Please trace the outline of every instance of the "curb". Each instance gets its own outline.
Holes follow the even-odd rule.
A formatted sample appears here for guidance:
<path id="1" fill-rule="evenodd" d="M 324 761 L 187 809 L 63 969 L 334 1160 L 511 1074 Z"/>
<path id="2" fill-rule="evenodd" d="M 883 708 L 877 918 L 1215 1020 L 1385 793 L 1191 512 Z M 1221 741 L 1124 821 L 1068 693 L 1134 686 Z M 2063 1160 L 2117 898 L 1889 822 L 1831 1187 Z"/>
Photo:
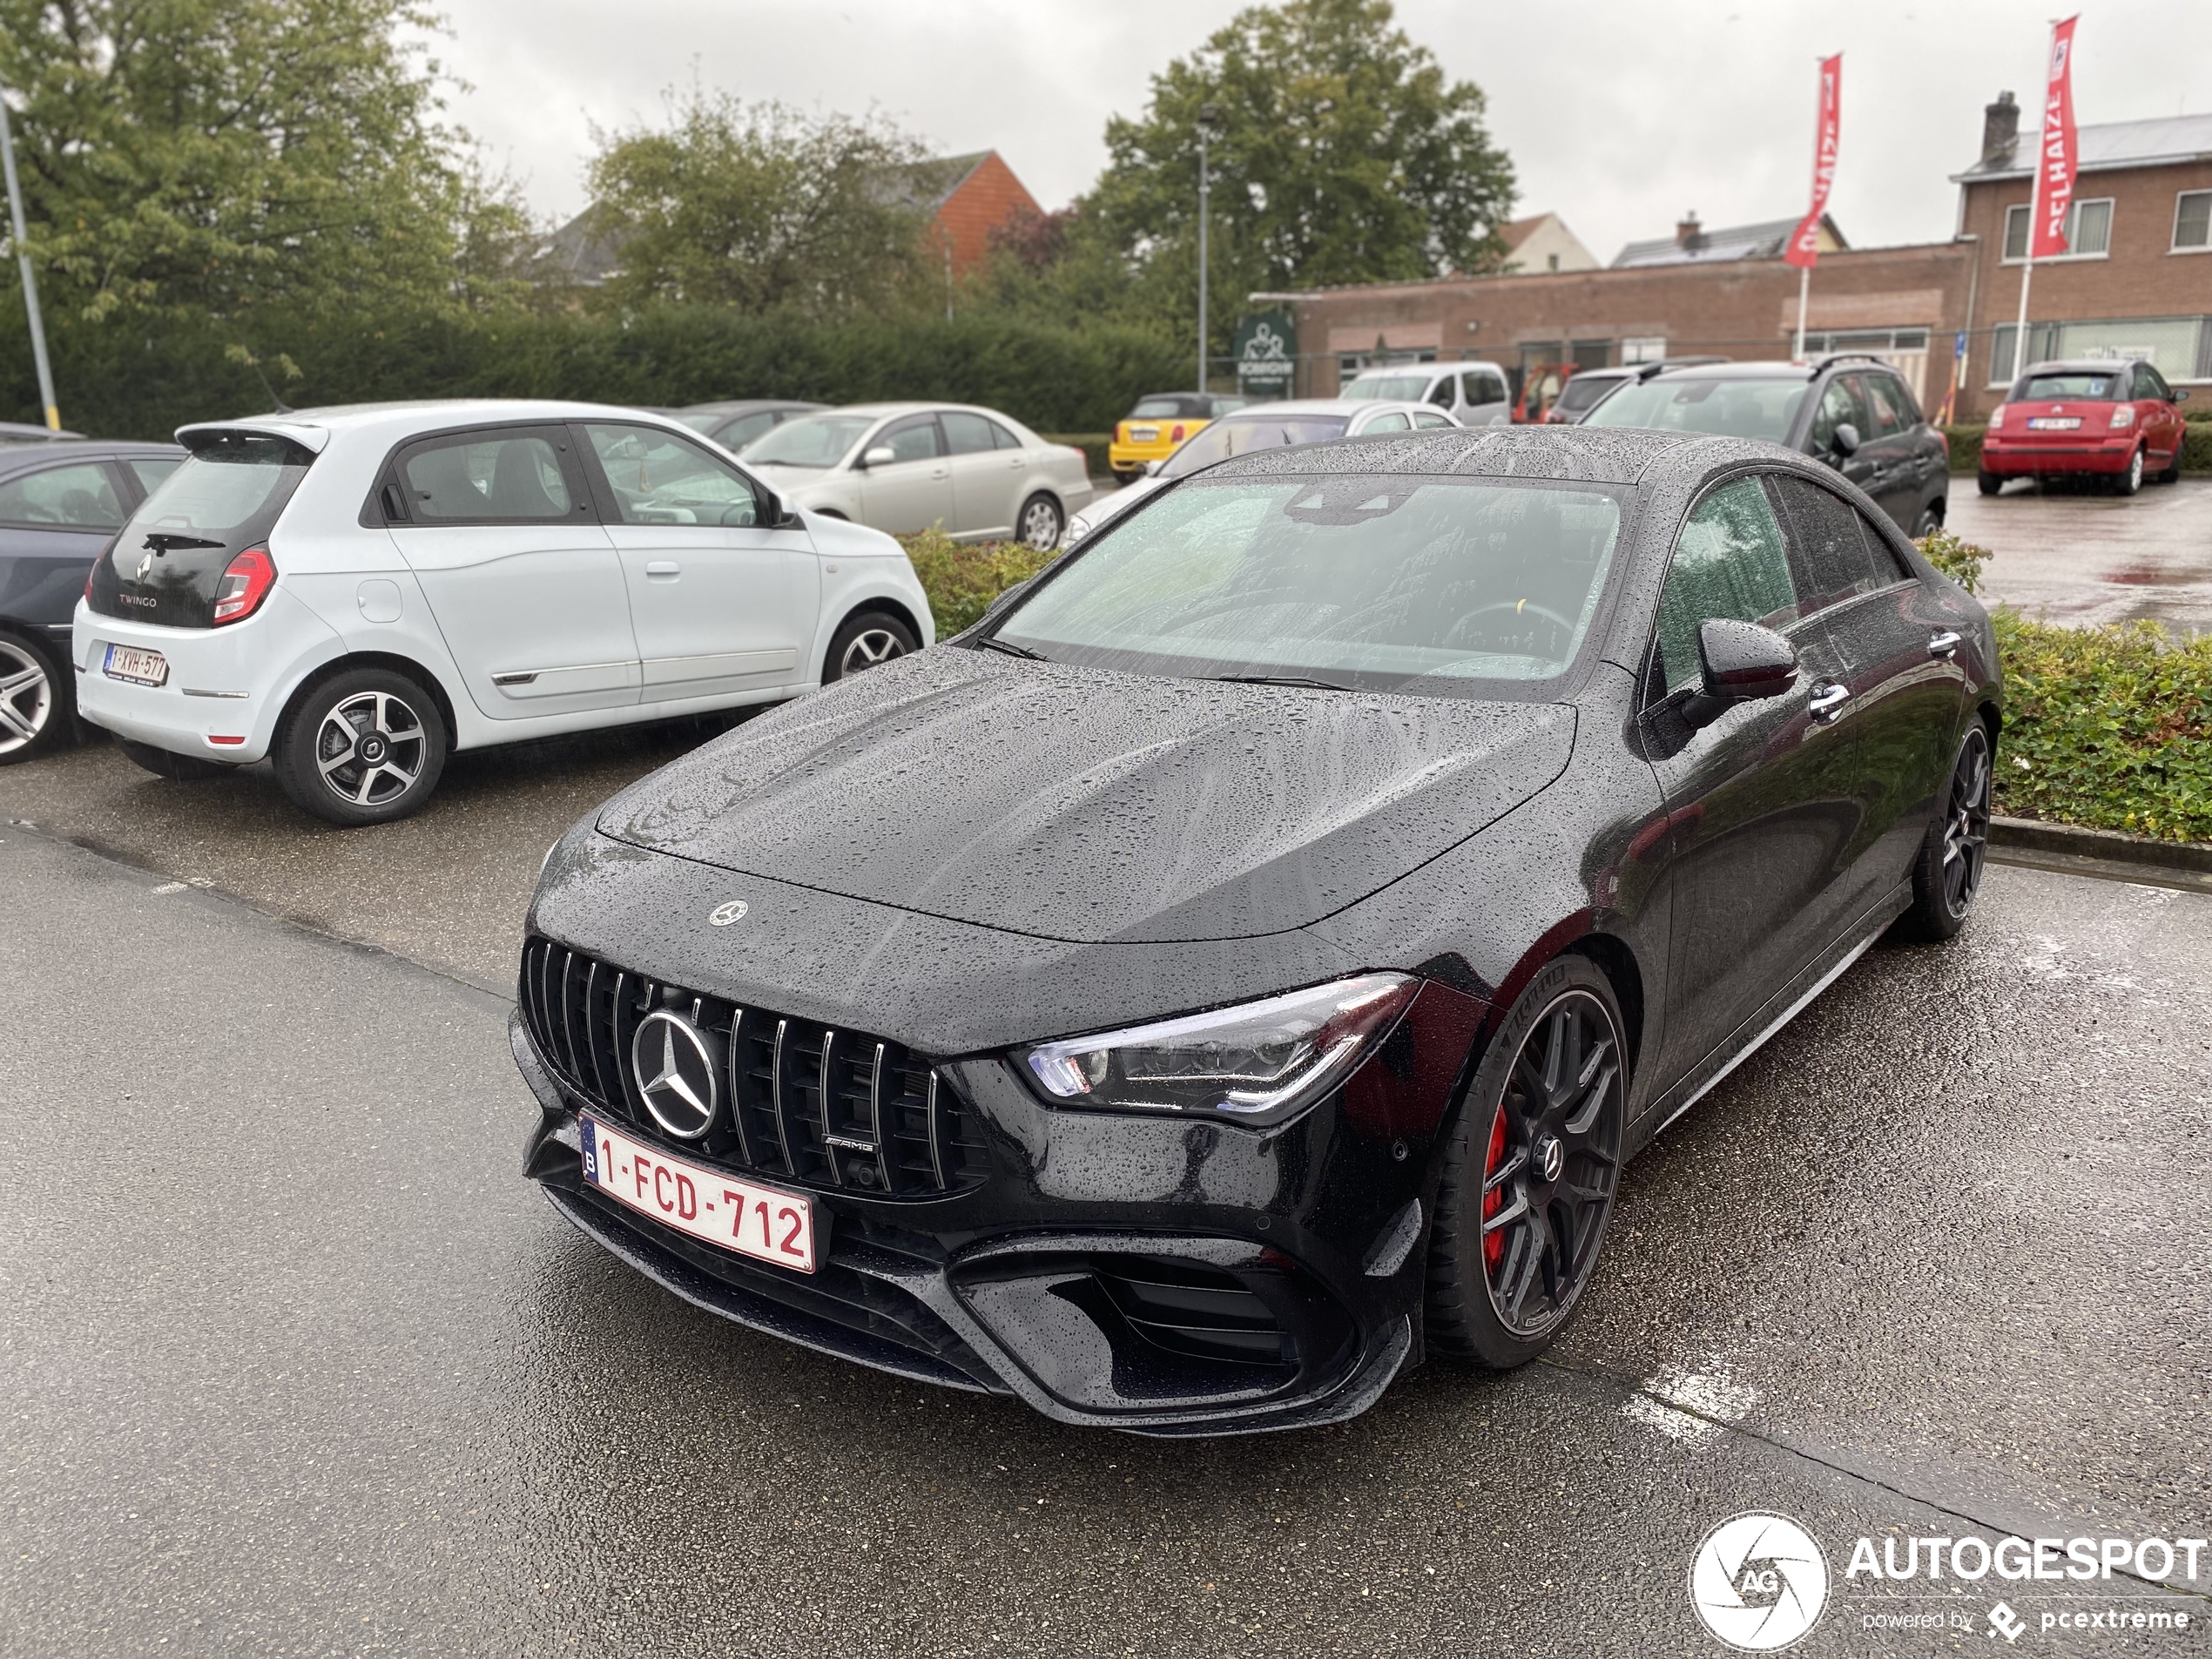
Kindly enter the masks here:
<path id="1" fill-rule="evenodd" d="M 2168 842 L 2121 832 L 2086 828 L 2030 819 L 1994 816 L 1990 822 L 1989 845 L 1993 846 L 2147 867 L 2154 869 L 2212 876 L 2212 846 Z"/>

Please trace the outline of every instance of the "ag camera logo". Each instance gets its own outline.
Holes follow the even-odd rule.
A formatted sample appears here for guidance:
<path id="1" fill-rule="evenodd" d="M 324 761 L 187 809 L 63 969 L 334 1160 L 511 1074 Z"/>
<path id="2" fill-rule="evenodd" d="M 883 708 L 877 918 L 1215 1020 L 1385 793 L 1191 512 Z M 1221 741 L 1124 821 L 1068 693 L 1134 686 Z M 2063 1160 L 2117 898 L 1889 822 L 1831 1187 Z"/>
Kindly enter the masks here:
<path id="1" fill-rule="evenodd" d="M 1821 1548 L 1804 1529 L 1786 1517 L 1765 1512 L 1748 1512 L 1726 1519 L 1709 1531 L 1694 1554 L 1689 1575 L 1689 1596 L 1701 1622 L 1719 1642 L 1743 1652 L 1771 1652 L 1786 1649 L 1802 1639 L 1818 1622 L 1829 1595 L 1829 1569 Z"/>

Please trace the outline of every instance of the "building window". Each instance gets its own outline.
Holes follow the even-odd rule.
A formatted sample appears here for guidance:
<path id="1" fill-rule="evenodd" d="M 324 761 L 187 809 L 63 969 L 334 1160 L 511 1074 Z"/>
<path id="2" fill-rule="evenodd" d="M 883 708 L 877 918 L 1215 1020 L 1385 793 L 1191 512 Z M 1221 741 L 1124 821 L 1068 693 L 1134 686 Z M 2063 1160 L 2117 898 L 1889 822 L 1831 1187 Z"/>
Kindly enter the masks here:
<path id="1" fill-rule="evenodd" d="M 2212 191 L 2179 192 L 2177 196 L 2173 242 L 2174 251 L 2204 250 L 2212 246 Z"/>
<path id="2" fill-rule="evenodd" d="M 1663 336 L 1625 338 L 1622 342 L 1621 361 L 1623 365 L 1634 365 L 1662 361 L 1666 354 L 1667 340 Z"/>
<path id="3" fill-rule="evenodd" d="M 2075 201 L 2068 210 L 2066 226 L 2069 251 L 2055 259 L 2107 257 L 2108 251 L 2114 203 L 2113 198 Z M 2021 203 L 2006 208 L 2003 262 L 2016 263 L 2025 260 L 2028 246 L 2032 205 Z"/>

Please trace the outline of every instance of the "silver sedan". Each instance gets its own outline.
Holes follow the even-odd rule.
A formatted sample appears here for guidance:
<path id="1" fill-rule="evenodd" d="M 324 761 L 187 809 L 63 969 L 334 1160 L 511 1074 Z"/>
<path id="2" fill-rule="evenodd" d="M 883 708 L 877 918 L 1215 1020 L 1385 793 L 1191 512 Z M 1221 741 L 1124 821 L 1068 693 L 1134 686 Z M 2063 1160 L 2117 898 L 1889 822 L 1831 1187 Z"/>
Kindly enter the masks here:
<path id="1" fill-rule="evenodd" d="M 741 451 L 746 463 L 796 508 L 900 535 L 940 527 L 962 541 L 1018 539 L 1042 551 L 1057 545 L 1070 516 L 1089 504 L 1093 496 L 1085 455 L 1078 448 L 1049 443 L 1013 418 L 989 408 L 951 404 L 880 403 L 852 406 L 786 421 Z"/>

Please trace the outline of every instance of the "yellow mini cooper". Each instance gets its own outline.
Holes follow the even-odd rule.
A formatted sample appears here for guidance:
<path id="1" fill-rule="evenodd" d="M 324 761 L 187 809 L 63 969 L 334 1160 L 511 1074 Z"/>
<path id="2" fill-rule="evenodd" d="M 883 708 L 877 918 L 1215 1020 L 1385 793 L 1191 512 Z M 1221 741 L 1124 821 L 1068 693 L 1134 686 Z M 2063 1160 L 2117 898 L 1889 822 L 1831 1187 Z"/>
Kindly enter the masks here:
<path id="1" fill-rule="evenodd" d="M 1116 478 L 1126 482 L 1141 475 L 1148 462 L 1166 458 L 1212 420 L 1247 405 L 1244 397 L 1206 393 L 1175 393 L 1143 396 L 1116 428 L 1108 459 Z"/>

